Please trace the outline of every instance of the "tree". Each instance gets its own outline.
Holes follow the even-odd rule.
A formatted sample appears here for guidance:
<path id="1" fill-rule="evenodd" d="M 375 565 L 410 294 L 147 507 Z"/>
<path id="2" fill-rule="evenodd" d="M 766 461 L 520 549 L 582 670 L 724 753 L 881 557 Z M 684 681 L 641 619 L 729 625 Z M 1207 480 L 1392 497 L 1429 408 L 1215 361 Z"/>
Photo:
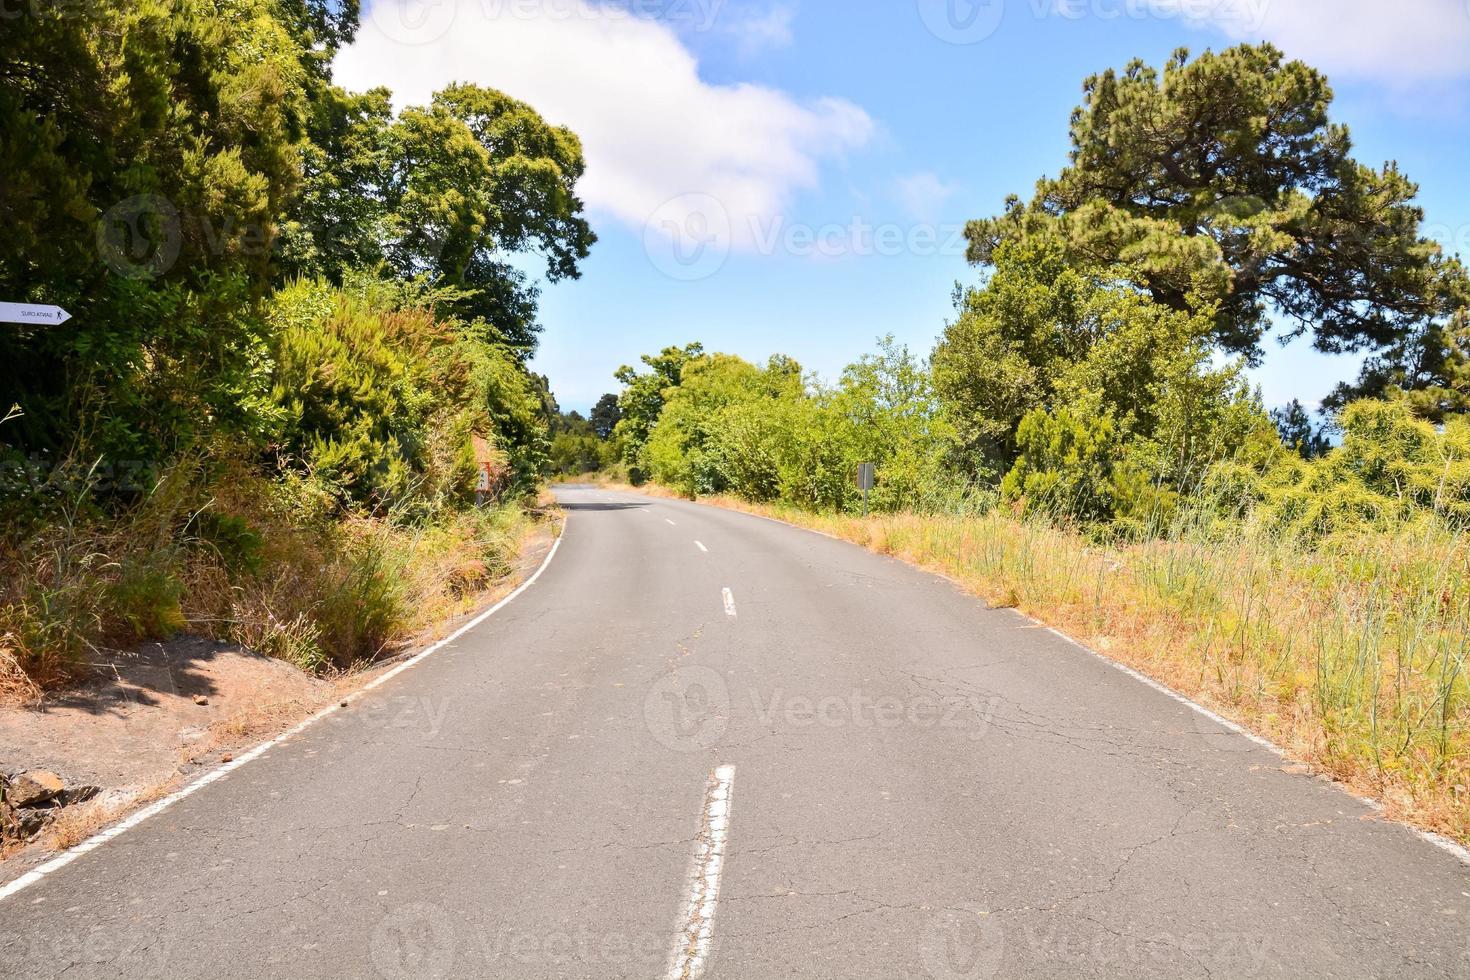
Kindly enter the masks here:
<path id="1" fill-rule="evenodd" d="M 1401 398 L 1418 417 L 1436 423 L 1443 423 L 1454 415 L 1470 412 L 1470 309 L 1463 305 L 1455 308 L 1446 305 L 1447 315 L 1406 334 L 1384 350 L 1367 359 L 1356 382 L 1339 384 L 1323 403 L 1329 411 L 1341 411 L 1354 401 L 1366 398 Z"/>
<path id="2" fill-rule="evenodd" d="M 442 505 L 471 500 L 477 466 L 473 445 L 477 436 L 505 469 L 510 490 L 528 492 L 542 473 L 549 447 L 538 378 L 525 372 L 510 349 L 488 342 L 482 321 L 465 322 L 435 315 L 432 288 L 353 275 L 344 288 L 318 280 L 300 280 L 274 294 L 266 308 L 274 339 L 272 399 L 278 421 L 272 440 L 284 464 L 312 475 L 342 503 L 380 510 L 409 507 L 402 516 L 427 515 Z"/>
<path id="3" fill-rule="evenodd" d="M 1090 391 L 1132 431 L 1150 434 L 1159 425 L 1160 386 L 1197 366 L 1205 357 L 1203 339 L 1211 330 L 1210 316 L 1172 310 L 1132 287 L 1070 265 L 1061 242 L 1037 238 L 1003 242 L 994 253 L 995 270 L 985 285 L 960 296 L 958 317 L 944 331 L 933 357 L 934 383 L 975 469 L 997 476 L 1010 468 L 1018 455 L 1017 435 L 1022 419 L 1034 410 L 1048 410 L 1065 401 L 1077 401 Z"/>
<path id="4" fill-rule="evenodd" d="M 1025 499 L 1028 508 L 1062 509 L 1068 516 L 1089 521 L 1126 517 L 1141 522 L 1156 519 L 1177 494 L 1195 491 L 1215 465 L 1257 452 L 1258 434 L 1271 425 L 1242 375 L 1243 364 L 1213 365 L 1207 340 L 1213 322 L 1209 310 L 1194 313 L 1170 309 L 1131 284 L 1072 266 L 1060 242 L 1043 237 L 1003 242 L 995 252 L 995 269 L 986 285 L 961 296 L 959 317 L 946 328 L 933 357 L 934 384 L 975 470 L 989 479 L 1003 473 L 1002 494 Z M 1277 444 L 1272 434 L 1264 451 Z"/>
<path id="5" fill-rule="evenodd" d="M 520 254 L 543 255 L 547 282 L 574 277 L 596 238 L 584 218 L 574 186 L 585 170 L 580 141 L 568 128 L 551 126 L 528 105 L 496 90 L 456 83 L 436 94 L 428 107 L 409 107 L 393 118 L 386 89 L 353 96 L 337 90 L 324 94 L 312 116 L 313 136 L 304 191 L 282 248 L 291 269 L 339 278 L 348 270 L 383 262 L 404 278 L 427 273 L 438 283 L 462 289 L 449 311 L 467 319 L 482 318 L 496 328 L 506 342 L 529 355 L 536 342 L 538 288 L 507 257 Z"/>
<path id="6" fill-rule="evenodd" d="M 664 404 L 664 390 L 680 385 L 684 366 L 704 352 L 702 344 L 694 342 L 682 347 L 667 347 L 657 355 L 642 355 L 642 362 L 652 370 L 640 374 L 633 366 L 623 365 L 613 375 L 625 387 L 617 402 L 622 416 L 614 429 L 621 447 L 624 462 L 634 467 L 639 467 L 644 446 L 658 420 Z M 634 481 L 641 478 L 641 472 L 633 472 Z"/>
<path id="7" fill-rule="evenodd" d="M 1135 59 L 1121 74 L 1110 70 L 1085 80 L 1083 104 L 1072 114 L 1070 164 L 1055 178 L 1043 178 L 1030 205 L 1011 197 L 1003 215 L 968 225 L 969 257 L 975 264 L 992 265 L 1002 243 L 1039 237 L 1059 244 L 1069 263 L 1133 282 L 1163 306 L 1178 311 L 1212 309 L 1212 337 L 1225 349 L 1259 358 L 1259 341 L 1274 316 L 1286 320 L 1292 337 L 1311 331 L 1314 345 L 1326 353 L 1388 348 L 1440 316 L 1445 281 L 1464 277 L 1420 231 L 1423 213 L 1413 202 L 1418 189 L 1391 163 L 1377 170 L 1353 160 L 1348 129 L 1329 120 L 1332 91 L 1323 75 L 1264 43 L 1191 58 L 1178 50 L 1161 73 Z"/>
<path id="8" fill-rule="evenodd" d="M 216 424 L 250 428 L 249 407 L 263 398 L 265 341 L 253 306 L 270 283 L 270 235 L 296 187 L 314 55 L 301 26 L 318 22 L 315 3 L 293 6 L 301 21 L 282 20 L 274 0 L 240 0 L 227 6 L 143 0 L 125 4 L 34 4 L 6 19 L 5 42 L 0 48 L 0 195 L 0 294 L 8 300 L 61 304 L 73 315 L 67 323 L 44 328 L 0 327 L 0 386 L 26 413 L 7 427 L 5 441 L 22 452 L 70 451 L 82 434 L 88 451 L 122 458 L 157 460 Z M 351 30 L 353 4 L 332 15 L 338 32 Z"/>
<path id="9" fill-rule="evenodd" d="M 864 355 L 846 367 L 834 389 L 822 393 L 821 406 L 847 434 L 841 441 L 851 447 L 846 469 L 851 473 L 859 462 L 874 462 L 875 476 L 871 505 L 879 510 L 917 509 L 954 487 L 950 465 L 955 434 L 935 392 L 927 365 L 889 335 L 878 339 L 878 353 Z"/>
<path id="10" fill-rule="evenodd" d="M 599 439 L 606 440 L 612 437 L 615 428 L 622 416 L 618 396 L 611 393 L 605 393 L 591 409 L 590 422 L 593 430 Z"/>
<path id="11" fill-rule="evenodd" d="M 725 408 L 765 397 L 769 391 L 763 370 L 734 355 L 716 353 L 693 357 L 681 364 L 679 384 L 662 390 L 660 412 L 637 462 L 650 477 L 690 495 L 717 493 L 731 489 L 719 451 L 712 451 L 722 427 L 716 419 Z"/>
<path id="12" fill-rule="evenodd" d="M 1305 459 L 1311 459 L 1323 456 L 1331 447 L 1330 441 L 1320 427 L 1314 425 L 1309 414 L 1299 400 L 1295 399 L 1282 408 L 1272 410 L 1270 416 L 1278 431 L 1283 444 Z"/>

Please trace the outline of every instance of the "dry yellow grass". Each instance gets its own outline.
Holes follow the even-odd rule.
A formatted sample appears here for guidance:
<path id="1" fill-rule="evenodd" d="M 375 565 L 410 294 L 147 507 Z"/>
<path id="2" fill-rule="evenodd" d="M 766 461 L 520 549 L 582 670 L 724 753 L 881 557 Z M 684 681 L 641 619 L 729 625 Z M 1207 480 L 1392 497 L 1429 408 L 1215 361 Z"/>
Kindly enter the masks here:
<path id="1" fill-rule="evenodd" d="M 30 678 L 22 668 L 9 647 L 0 643 L 0 707 L 13 706 L 28 703 L 34 703 L 41 695 L 41 690 Z"/>
<path id="2" fill-rule="evenodd" d="M 180 783 L 180 777 L 176 776 L 122 797 L 100 798 L 60 810 L 41 838 L 42 847 L 54 852 L 67 850 L 83 842 L 133 810 L 155 802 L 174 790 Z"/>
<path id="3" fill-rule="evenodd" d="M 977 517 L 889 514 L 864 518 L 824 515 L 724 498 L 702 498 L 704 502 L 768 516 L 825 532 L 945 575 L 993 604 L 1017 608 L 1262 735 L 1312 767 L 1385 804 L 1388 815 L 1470 844 L 1470 695 L 1465 668 L 1470 652 L 1470 541 L 1429 523 L 1332 539 L 1308 546 L 1246 523 L 1221 536 L 1182 529 L 1166 539 L 1106 548 L 1078 533 L 1000 513 Z"/>

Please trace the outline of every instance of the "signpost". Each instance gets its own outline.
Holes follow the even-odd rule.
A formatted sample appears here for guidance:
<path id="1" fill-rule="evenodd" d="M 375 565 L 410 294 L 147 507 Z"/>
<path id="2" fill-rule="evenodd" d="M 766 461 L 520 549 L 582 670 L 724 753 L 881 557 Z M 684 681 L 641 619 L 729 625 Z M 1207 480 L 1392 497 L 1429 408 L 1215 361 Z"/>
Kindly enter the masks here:
<path id="1" fill-rule="evenodd" d="M 59 325 L 70 319 L 70 314 L 59 306 L 0 302 L 0 322 L 19 323 L 42 323 L 52 325 Z"/>
<path id="2" fill-rule="evenodd" d="M 863 495 L 863 517 L 868 516 L 868 501 L 869 493 L 874 483 L 874 464 L 869 462 L 859 463 L 857 476 L 858 486 Z"/>
<path id="3" fill-rule="evenodd" d="M 476 491 L 476 507 L 483 507 L 487 496 L 491 489 L 491 480 L 490 467 L 488 463 L 482 463 L 478 475 Z"/>

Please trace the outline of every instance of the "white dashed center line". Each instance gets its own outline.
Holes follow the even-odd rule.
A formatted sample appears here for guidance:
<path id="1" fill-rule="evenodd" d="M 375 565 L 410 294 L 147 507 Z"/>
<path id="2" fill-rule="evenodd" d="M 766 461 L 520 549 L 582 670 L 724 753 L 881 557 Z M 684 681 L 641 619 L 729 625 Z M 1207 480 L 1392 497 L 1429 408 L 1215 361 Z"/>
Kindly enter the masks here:
<path id="1" fill-rule="evenodd" d="M 675 522 L 670 519 L 666 518 L 665 519 L 666 523 L 670 524 L 672 526 L 677 526 Z"/>
<path id="2" fill-rule="evenodd" d="M 698 548 L 703 552 L 708 552 L 708 548 L 700 541 L 696 540 L 695 543 Z"/>
<path id="3" fill-rule="evenodd" d="M 736 609 L 733 594 L 729 588 L 723 588 L 723 601 L 725 610 L 728 616 L 732 618 L 736 617 Z"/>
<path id="4" fill-rule="evenodd" d="M 735 767 L 723 764 L 714 771 L 707 785 L 704 809 L 690 876 L 690 896 L 681 921 L 667 980 L 694 980 L 704 975 L 711 952 L 715 914 L 727 839 Z"/>

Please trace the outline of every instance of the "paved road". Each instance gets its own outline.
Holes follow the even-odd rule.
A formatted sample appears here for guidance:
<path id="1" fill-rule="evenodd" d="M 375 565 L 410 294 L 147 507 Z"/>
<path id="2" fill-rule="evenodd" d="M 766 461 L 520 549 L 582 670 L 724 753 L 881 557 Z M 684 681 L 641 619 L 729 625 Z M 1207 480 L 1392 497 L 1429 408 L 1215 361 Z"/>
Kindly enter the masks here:
<path id="1" fill-rule="evenodd" d="M 753 517 L 682 503 L 573 487 L 559 493 L 570 515 L 560 551 L 537 583 L 481 626 L 357 703 L 0 904 L 0 977 L 349 977 L 662 978 L 683 973 L 721 978 L 1300 977 L 1470 977 L 1470 869 L 1331 786 L 1283 771 L 1280 758 L 1008 611 L 989 610 L 941 580 L 851 546 Z"/>

